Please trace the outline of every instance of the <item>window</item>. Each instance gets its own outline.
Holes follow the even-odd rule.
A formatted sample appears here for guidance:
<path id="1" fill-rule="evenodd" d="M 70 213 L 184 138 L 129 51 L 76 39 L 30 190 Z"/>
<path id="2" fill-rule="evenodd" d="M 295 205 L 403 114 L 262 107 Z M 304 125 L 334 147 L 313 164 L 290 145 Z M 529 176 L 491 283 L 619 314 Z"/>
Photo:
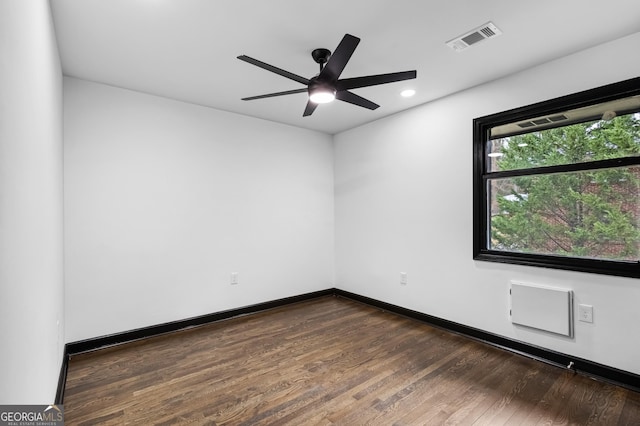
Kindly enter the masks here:
<path id="1" fill-rule="evenodd" d="M 480 118 L 474 119 L 474 259 L 479 260 L 547 267 L 640 278 L 640 77 L 615 84 Z"/>

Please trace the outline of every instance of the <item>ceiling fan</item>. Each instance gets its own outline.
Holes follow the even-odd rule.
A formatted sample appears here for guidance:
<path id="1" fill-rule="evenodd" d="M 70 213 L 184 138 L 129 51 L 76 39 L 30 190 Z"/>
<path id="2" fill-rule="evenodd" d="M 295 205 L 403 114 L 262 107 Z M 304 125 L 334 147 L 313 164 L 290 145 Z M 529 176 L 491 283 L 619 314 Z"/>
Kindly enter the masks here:
<path id="1" fill-rule="evenodd" d="M 313 50 L 312 54 L 313 60 L 321 66 L 319 74 L 309 79 L 302 77 L 245 55 L 236 57 L 241 60 L 295 81 L 304 84 L 306 88 L 297 89 L 244 98 L 241 99 L 246 101 L 293 94 L 308 92 L 309 98 L 303 116 L 308 116 L 312 114 L 320 103 L 327 103 L 336 99 L 372 110 L 378 109 L 379 105 L 348 90 L 352 89 L 383 84 L 417 78 L 416 70 L 343 79 L 339 78 L 361 39 L 346 33 L 333 54 L 327 49 L 321 48 Z"/>

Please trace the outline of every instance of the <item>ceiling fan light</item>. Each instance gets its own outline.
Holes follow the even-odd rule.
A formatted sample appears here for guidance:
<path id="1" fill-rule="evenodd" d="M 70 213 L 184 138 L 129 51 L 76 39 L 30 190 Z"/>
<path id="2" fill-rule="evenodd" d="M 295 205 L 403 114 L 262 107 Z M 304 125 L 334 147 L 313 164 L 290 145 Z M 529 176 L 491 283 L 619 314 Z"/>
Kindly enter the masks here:
<path id="1" fill-rule="evenodd" d="M 336 91 L 328 88 L 317 88 L 309 91 L 309 98 L 311 102 L 317 103 L 319 104 L 332 102 L 335 98 Z"/>

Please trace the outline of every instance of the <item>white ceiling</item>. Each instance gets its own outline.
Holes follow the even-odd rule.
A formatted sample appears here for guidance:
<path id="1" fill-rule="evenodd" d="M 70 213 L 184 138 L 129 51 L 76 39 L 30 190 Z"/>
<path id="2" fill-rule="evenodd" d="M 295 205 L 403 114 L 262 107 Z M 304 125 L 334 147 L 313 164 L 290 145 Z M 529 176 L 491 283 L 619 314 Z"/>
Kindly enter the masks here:
<path id="1" fill-rule="evenodd" d="M 333 134 L 438 98 L 589 47 L 640 31 L 640 0 L 609 0 L 602 2 L 579 0 L 539 0 L 533 1 L 497 0 L 320 0 L 312 2 L 301 0 L 51 0 L 63 71 L 65 75 Z M 374 111 L 339 102 L 319 106 L 311 117 L 301 117 L 307 100 L 304 93 L 252 101 L 240 101 L 244 97 L 305 87 L 300 84 L 236 59 L 238 55 L 244 54 L 305 77 L 317 75 L 318 67 L 309 54 L 314 48 L 323 47 L 333 51 L 346 32 L 362 39 L 341 78 L 417 69 L 418 79 L 352 90 L 382 106 Z M 462 52 L 455 52 L 446 46 L 445 42 L 489 21 L 494 23 L 504 32 L 501 36 L 481 42 Z M 401 98 L 399 92 L 411 87 L 418 92 L 413 98 Z"/>

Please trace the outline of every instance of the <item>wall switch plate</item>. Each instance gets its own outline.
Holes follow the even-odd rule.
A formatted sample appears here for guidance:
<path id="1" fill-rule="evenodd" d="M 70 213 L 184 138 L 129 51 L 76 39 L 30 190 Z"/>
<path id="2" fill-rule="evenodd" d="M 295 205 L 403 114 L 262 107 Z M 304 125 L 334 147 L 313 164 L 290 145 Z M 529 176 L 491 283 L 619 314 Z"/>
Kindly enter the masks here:
<path id="1" fill-rule="evenodd" d="M 237 285 L 238 283 L 238 273 L 236 272 L 232 272 L 231 275 L 230 284 L 233 285 Z"/>
<path id="2" fill-rule="evenodd" d="M 580 304 L 579 307 L 579 321 L 590 323 L 593 323 L 593 306 L 589 305 Z"/>
<path id="3" fill-rule="evenodd" d="M 405 272 L 401 272 L 400 275 L 400 284 L 402 285 L 406 285 L 407 283 L 407 273 Z"/>

